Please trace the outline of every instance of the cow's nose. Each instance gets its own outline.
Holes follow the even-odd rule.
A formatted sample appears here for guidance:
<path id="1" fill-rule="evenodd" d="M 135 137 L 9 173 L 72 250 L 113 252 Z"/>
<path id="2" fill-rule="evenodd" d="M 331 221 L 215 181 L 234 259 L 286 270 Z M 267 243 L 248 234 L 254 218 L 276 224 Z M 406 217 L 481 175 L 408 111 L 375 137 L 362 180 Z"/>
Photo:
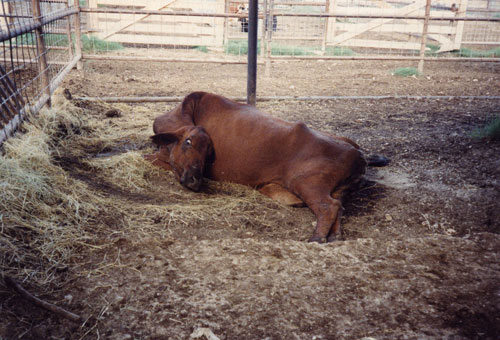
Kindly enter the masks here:
<path id="1" fill-rule="evenodd" d="M 202 183 L 202 179 L 197 177 L 194 175 L 186 173 L 184 173 L 180 180 L 180 183 L 187 188 L 192 190 L 195 191 L 199 191 Z"/>

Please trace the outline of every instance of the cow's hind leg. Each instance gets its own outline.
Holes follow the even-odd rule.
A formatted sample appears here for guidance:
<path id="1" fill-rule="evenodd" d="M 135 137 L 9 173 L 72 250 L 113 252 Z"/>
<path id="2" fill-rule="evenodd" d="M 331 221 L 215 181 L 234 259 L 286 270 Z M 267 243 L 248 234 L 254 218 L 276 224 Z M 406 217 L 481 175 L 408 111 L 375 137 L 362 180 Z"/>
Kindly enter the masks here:
<path id="1" fill-rule="evenodd" d="M 280 185 L 274 183 L 270 183 L 265 185 L 258 189 L 260 193 L 269 197 L 274 200 L 278 201 L 282 204 L 292 206 L 303 206 L 304 202 L 298 197 L 291 192 Z"/>
<path id="2" fill-rule="evenodd" d="M 340 199 L 332 197 L 331 192 L 327 186 L 317 184 L 313 186 L 307 181 L 303 181 L 297 189 L 297 192 L 307 205 L 317 217 L 317 224 L 312 236 L 310 237 L 309 242 L 314 242 L 323 243 L 329 240 L 340 239 L 341 237 L 340 217 L 341 217 L 343 208 Z"/>
<path id="3" fill-rule="evenodd" d="M 341 208 L 338 212 L 334 223 L 331 229 L 327 239 L 328 242 L 331 242 L 342 239 L 342 231 L 340 223 L 341 218 L 344 210 L 342 204 L 341 205 L 342 200 L 342 196 L 345 189 L 345 187 L 342 187 L 338 189 L 331 195 L 333 200 L 340 202 L 341 206 Z"/>

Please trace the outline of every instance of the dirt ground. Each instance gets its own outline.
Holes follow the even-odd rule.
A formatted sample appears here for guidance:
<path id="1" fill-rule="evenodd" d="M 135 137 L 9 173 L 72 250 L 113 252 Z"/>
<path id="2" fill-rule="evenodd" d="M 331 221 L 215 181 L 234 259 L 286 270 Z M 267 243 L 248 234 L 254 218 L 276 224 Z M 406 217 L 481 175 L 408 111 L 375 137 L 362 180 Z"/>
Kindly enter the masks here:
<path id="1" fill-rule="evenodd" d="M 454 99 L 404 99 L 259 102 L 257 106 L 269 114 L 291 121 L 301 120 L 313 128 L 353 138 L 367 154 L 382 154 L 392 159 L 387 167 L 368 170 L 367 177 L 377 184 L 354 193 L 346 200 L 343 221 L 345 241 L 319 245 L 305 242 L 314 230 L 315 218 L 307 208 L 284 207 L 247 188 L 209 182 L 201 193 L 186 192 L 168 172 L 153 177 L 151 191 L 139 192 L 106 184 L 110 174 L 80 167 L 75 161 L 60 164 L 77 179 L 85 182 L 103 197 L 120 203 L 127 214 L 103 210 L 99 219 L 109 227 L 109 232 L 77 265 L 59 274 L 61 285 L 50 295 L 40 287 L 32 287 L 32 292 L 88 319 L 83 326 L 33 306 L 4 289 L 0 292 L 2 321 L 0 339 L 217 339 L 376 339 L 500 339 L 500 142 L 472 138 L 472 132 L 500 114 L 500 99 Z M 461 96 L 500 96 L 500 65 L 496 63 L 427 63 L 425 76 L 405 78 L 391 75 L 397 67 L 416 66 L 401 62 L 325 61 L 274 63 L 270 79 L 259 68 L 258 95 L 312 95 L 331 96 L 382 95 Z M 246 96 L 246 65 L 144 63 L 87 61 L 83 71 L 73 71 L 62 85 L 75 96 L 183 96 L 199 90 L 230 96 Z M 174 107 L 176 103 L 111 104 L 74 102 L 99 118 L 112 130 L 126 130 L 129 137 L 100 150 L 88 150 L 88 157 L 104 157 L 133 150 L 151 152 L 148 138 L 154 117 Z M 185 208 L 190 218 L 180 222 L 171 215 Z M 130 234 L 120 232 L 127 221 L 134 221 Z M 118 109 L 122 117 L 105 117 L 111 108 Z M 133 230 L 150 229 L 150 236 Z M 84 268 L 88 275 L 78 275 Z M 195 201 L 199 209 L 190 208 Z"/>

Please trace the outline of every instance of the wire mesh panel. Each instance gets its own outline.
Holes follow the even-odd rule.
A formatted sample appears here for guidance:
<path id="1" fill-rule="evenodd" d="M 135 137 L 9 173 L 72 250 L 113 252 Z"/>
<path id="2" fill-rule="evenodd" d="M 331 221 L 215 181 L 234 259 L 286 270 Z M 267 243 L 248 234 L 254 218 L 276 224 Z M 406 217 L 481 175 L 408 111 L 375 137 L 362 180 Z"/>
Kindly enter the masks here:
<path id="1" fill-rule="evenodd" d="M 418 0 L 414 1 L 400 0 L 375 1 L 373 0 L 308 2 L 299 0 L 292 3 L 281 0 L 273 0 L 273 15 L 277 16 L 278 27 L 272 38 L 273 54 L 292 55 L 314 55 L 360 57 L 377 57 L 384 58 L 384 56 L 403 57 L 420 56 L 422 43 L 425 42 L 424 55 L 428 57 L 451 56 L 463 56 L 463 46 L 471 43 L 482 49 L 487 45 L 500 46 L 500 14 L 492 4 L 498 1 L 440 0 Z M 483 13 L 471 5 L 490 6 Z M 429 6 L 428 24 L 426 24 L 426 6 Z M 482 34 L 478 33 L 481 26 Z M 479 52 L 476 56 L 484 55 Z"/>
<path id="2" fill-rule="evenodd" d="M 0 143 L 8 137 L 23 118 L 26 113 L 36 111 L 46 103 L 50 101 L 50 94 L 56 88 L 55 80 L 59 78 L 64 70 L 68 71 L 75 54 L 71 42 L 71 29 L 70 16 L 78 13 L 77 8 L 70 8 L 67 1 L 63 0 L 38 1 L 32 0 L 2 0 L 0 11 L 0 95 L 1 101 L 0 124 Z"/>
<path id="3" fill-rule="evenodd" d="M 351 59 L 384 58 L 396 59 L 453 57 L 496 58 L 500 56 L 500 0 L 284 0 L 259 0 L 259 54 L 274 59 L 303 57 L 314 58 L 347 58 Z M 134 56 L 189 58 L 236 60 L 245 60 L 247 51 L 248 18 L 248 0 L 164 0 L 146 1 L 88 0 L 89 8 L 83 10 L 87 15 L 86 26 L 89 54 L 103 53 Z"/>

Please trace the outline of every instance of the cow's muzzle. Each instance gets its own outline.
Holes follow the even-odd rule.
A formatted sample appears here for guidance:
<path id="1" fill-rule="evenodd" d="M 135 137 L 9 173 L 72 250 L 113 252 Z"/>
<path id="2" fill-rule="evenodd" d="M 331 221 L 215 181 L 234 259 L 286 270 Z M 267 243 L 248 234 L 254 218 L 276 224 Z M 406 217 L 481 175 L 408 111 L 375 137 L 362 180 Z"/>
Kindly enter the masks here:
<path id="1" fill-rule="evenodd" d="M 185 187 L 196 192 L 199 191 L 203 182 L 203 177 L 201 173 L 201 172 L 184 171 L 180 179 L 180 183 Z"/>

